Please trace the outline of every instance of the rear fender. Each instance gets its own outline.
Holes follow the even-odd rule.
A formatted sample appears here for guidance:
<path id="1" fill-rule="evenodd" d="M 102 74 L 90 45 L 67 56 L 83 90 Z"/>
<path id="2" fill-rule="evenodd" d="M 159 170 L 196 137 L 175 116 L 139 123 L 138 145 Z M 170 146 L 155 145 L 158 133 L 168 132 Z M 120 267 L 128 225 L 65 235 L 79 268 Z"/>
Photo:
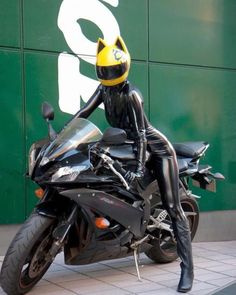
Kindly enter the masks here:
<path id="1" fill-rule="evenodd" d="M 211 172 L 211 169 L 212 167 L 208 165 L 199 165 L 198 170 L 192 177 L 193 183 L 193 185 L 209 191 L 216 192 L 216 180 L 224 180 L 225 178 L 222 174 L 218 172 L 216 173 Z"/>

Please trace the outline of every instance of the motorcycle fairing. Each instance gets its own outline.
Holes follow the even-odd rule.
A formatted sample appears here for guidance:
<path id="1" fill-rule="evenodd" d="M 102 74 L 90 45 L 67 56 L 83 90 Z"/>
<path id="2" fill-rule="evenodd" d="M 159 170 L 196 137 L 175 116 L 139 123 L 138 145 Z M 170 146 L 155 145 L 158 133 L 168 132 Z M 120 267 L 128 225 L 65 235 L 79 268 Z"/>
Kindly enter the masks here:
<path id="1" fill-rule="evenodd" d="M 96 190 L 88 189 L 73 189 L 60 192 L 61 195 L 68 197 L 73 200 L 77 203 L 82 207 L 87 206 L 116 221 L 120 224 L 126 228 L 131 232 L 137 237 L 142 237 L 145 230 L 144 224 L 147 225 L 148 221 L 144 222 L 144 216 L 148 215 L 144 210 L 150 210 L 150 206 L 148 209 L 148 205 L 144 206 L 144 209 L 136 208 L 130 204 L 129 204 L 114 196 L 104 192 Z M 143 202 L 149 202 L 147 200 Z"/>
<path id="2" fill-rule="evenodd" d="M 86 248 L 81 250 L 77 247 L 71 248 L 73 247 L 69 247 L 69 245 L 65 245 L 64 249 L 64 253 L 65 263 L 68 265 L 78 265 L 89 264 L 104 260 L 117 259 L 123 257 L 129 256 L 131 252 L 129 248 L 125 246 L 121 246 L 119 242 L 114 243 L 111 245 L 109 245 L 109 242 L 105 242 L 97 241 L 95 237 L 95 235 L 93 235 L 89 243 Z M 70 233 L 69 236 L 70 238 Z"/>
<path id="3" fill-rule="evenodd" d="M 130 244 L 133 234 L 127 229 L 122 230 L 120 224 L 118 227 L 110 229 L 102 230 L 99 229 L 94 226 L 95 212 L 90 208 L 84 205 L 84 208 L 80 210 L 80 214 L 78 219 L 76 223 L 70 230 L 68 234 L 68 239 L 64 246 L 64 253 L 65 263 L 69 265 L 78 265 L 94 263 L 103 260 L 120 258 L 129 255 L 131 251 L 127 245 Z"/>

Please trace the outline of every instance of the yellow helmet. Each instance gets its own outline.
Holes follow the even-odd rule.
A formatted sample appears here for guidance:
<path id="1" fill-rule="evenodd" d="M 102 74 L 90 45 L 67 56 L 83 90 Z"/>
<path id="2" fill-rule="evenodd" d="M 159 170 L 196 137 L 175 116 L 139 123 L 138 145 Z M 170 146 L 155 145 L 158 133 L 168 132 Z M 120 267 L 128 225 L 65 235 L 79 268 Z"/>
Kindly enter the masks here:
<path id="1" fill-rule="evenodd" d="M 121 83 L 126 80 L 129 72 L 130 66 L 130 56 L 126 46 L 122 38 L 119 35 L 113 45 L 107 45 L 103 39 L 99 38 L 98 41 L 97 51 L 96 66 L 96 72 L 98 80 L 105 86 L 113 86 Z"/>

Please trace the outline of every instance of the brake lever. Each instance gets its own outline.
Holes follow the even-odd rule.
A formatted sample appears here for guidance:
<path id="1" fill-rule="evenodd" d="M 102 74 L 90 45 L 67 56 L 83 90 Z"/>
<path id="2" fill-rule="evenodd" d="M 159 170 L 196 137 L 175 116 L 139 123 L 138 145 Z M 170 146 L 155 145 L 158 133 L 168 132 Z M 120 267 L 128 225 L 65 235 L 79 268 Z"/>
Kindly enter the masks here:
<path id="1" fill-rule="evenodd" d="M 103 159 L 104 163 L 106 163 L 113 172 L 115 174 L 119 177 L 121 181 L 127 190 L 130 190 L 130 186 L 129 185 L 125 179 L 122 174 L 122 170 L 126 171 L 121 167 L 119 168 L 121 168 L 119 172 L 117 169 L 116 170 L 117 166 L 117 163 L 108 156 L 105 154 L 101 154 L 101 152 L 99 156 Z M 114 164 L 116 164 L 116 167 L 115 169 Z"/>

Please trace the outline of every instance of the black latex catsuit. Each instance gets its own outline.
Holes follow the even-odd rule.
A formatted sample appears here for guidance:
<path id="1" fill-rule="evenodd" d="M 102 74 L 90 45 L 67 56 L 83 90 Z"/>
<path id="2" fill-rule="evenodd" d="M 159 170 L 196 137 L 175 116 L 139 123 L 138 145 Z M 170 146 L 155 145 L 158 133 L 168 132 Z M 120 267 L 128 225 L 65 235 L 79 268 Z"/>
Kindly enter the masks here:
<path id="1" fill-rule="evenodd" d="M 121 84 L 109 87 L 100 84 L 93 95 L 81 110 L 77 111 L 76 117 L 86 118 L 102 103 L 104 102 L 106 119 L 112 127 L 120 128 L 125 130 L 129 139 L 135 140 L 137 147 L 137 157 L 138 163 L 137 172 L 142 171 L 145 164 L 146 147 L 152 152 L 152 157 L 164 207 L 169 214 L 173 222 L 173 227 L 177 243 L 177 251 L 182 261 L 181 263 L 182 273 L 179 287 L 184 289 L 192 279 L 193 273 L 193 267 L 191 249 L 191 242 L 187 220 L 180 204 L 179 193 L 178 165 L 175 152 L 172 145 L 163 134 L 154 128 L 152 126 L 147 119 L 143 110 L 143 100 L 140 92 L 127 81 Z"/>

